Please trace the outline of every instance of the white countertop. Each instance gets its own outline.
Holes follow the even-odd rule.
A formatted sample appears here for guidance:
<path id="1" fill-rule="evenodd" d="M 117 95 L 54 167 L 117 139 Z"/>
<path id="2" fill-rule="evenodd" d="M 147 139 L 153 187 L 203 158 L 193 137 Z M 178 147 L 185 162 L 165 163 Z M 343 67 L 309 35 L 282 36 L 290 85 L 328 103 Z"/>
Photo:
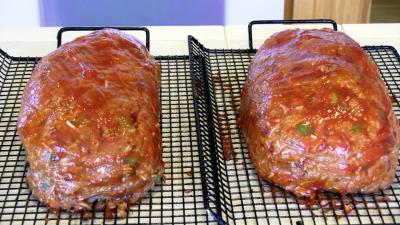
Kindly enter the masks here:
<path id="1" fill-rule="evenodd" d="M 153 55 L 183 55 L 188 54 L 187 36 L 191 35 L 197 38 L 206 48 L 248 48 L 248 37 L 247 26 L 149 26 L 150 34 L 150 50 Z M 0 48 L 13 56 L 44 56 L 56 48 L 56 35 L 59 28 L 55 27 L 42 27 L 40 28 L 0 28 Z M 338 25 L 338 30 L 346 33 L 362 45 L 390 45 L 400 51 L 400 23 L 392 23 L 390 24 L 348 24 Z M 257 48 L 267 37 L 276 32 L 293 26 L 290 25 L 258 25 L 254 27 L 254 46 Z M 295 27 L 309 28 L 310 27 L 321 27 L 321 25 L 297 25 Z M 72 40 L 71 32 L 62 37 L 68 40 Z M 144 40 L 142 33 L 135 33 L 139 39 Z"/>

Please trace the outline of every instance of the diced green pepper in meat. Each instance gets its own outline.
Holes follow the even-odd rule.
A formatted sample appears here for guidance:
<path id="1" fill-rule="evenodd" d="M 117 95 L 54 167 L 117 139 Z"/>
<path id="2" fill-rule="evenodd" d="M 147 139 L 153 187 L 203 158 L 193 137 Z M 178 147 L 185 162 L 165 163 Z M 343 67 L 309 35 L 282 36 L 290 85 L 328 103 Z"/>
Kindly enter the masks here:
<path id="1" fill-rule="evenodd" d="M 296 127 L 297 131 L 303 135 L 306 136 L 310 135 L 313 131 L 313 130 L 310 124 L 306 122 L 303 122 L 296 125 Z"/>
<path id="2" fill-rule="evenodd" d="M 155 177 L 155 183 L 158 184 L 161 180 L 161 175 L 160 174 L 156 174 Z"/>
<path id="3" fill-rule="evenodd" d="M 362 131 L 364 126 L 362 125 L 364 124 L 358 123 L 354 125 L 352 130 L 353 130 L 354 133 L 358 133 Z"/>
<path id="4" fill-rule="evenodd" d="M 331 104 L 335 105 L 337 104 L 339 99 L 339 95 L 335 92 L 333 92 L 330 94 L 330 98 Z"/>
<path id="5" fill-rule="evenodd" d="M 130 158 L 125 159 L 124 163 L 132 166 L 137 164 L 137 160 L 134 158 L 130 157 Z"/>

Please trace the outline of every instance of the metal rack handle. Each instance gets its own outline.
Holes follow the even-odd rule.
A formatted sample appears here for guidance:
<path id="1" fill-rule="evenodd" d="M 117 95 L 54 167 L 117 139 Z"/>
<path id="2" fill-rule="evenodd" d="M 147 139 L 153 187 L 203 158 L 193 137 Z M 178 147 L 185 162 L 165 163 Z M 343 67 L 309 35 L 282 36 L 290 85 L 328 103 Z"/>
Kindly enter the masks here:
<path id="1" fill-rule="evenodd" d="M 254 49 L 253 46 L 253 36 L 252 31 L 253 25 L 268 24 L 308 24 L 306 23 L 316 24 L 327 23 L 332 25 L 334 30 L 337 31 L 337 22 L 331 19 L 309 19 L 307 20 L 261 20 L 251 21 L 248 26 L 249 47 L 252 51 Z"/>
<path id="2" fill-rule="evenodd" d="M 149 30 L 145 27 L 122 27 L 116 26 L 118 27 L 63 27 L 58 31 L 57 36 L 57 46 L 58 48 L 61 44 L 62 42 L 62 35 L 64 32 L 71 31 L 93 31 L 100 30 L 106 28 L 111 28 L 121 30 L 145 31 L 146 37 L 145 44 L 147 49 L 150 50 L 150 34 Z"/>

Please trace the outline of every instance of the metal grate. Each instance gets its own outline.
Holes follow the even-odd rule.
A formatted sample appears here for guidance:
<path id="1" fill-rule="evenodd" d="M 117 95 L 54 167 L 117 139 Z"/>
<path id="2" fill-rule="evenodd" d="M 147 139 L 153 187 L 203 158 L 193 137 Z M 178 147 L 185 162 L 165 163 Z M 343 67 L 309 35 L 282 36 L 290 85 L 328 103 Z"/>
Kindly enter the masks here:
<path id="1" fill-rule="evenodd" d="M 246 78 L 248 66 L 256 50 L 227 50 L 207 49 L 194 38 L 190 36 L 189 45 L 192 75 L 196 89 L 195 97 L 197 118 L 199 126 L 199 138 L 202 157 L 203 177 L 206 206 L 214 217 L 222 224 L 323 224 L 400 224 L 400 168 L 397 169 L 396 177 L 391 188 L 372 195 L 348 195 L 341 197 L 332 193 L 319 194 L 315 206 L 307 206 L 305 201 L 297 198 L 277 187 L 273 187 L 265 182 L 260 182 L 249 156 L 245 140 L 237 124 L 237 109 L 240 104 L 240 94 L 242 86 Z M 387 46 L 368 46 L 364 48 L 372 57 L 380 69 L 383 78 L 393 97 L 393 106 L 397 116 L 400 117 L 400 105 L 398 99 L 400 99 L 400 57 L 394 48 Z M 225 159 L 231 157 L 231 161 Z"/>
<path id="2" fill-rule="evenodd" d="M 214 223 L 207 215 L 204 204 L 200 168 L 200 158 L 197 144 L 196 125 L 194 116 L 193 96 L 189 66 L 189 61 L 187 56 L 158 57 L 157 60 L 162 69 L 161 76 L 161 90 L 160 95 L 162 107 L 161 121 L 163 148 L 163 159 L 166 164 L 165 177 L 165 182 L 157 184 L 150 192 L 148 197 L 142 199 L 140 204 L 131 206 L 127 219 L 105 219 L 104 212 L 94 212 L 92 219 L 84 220 L 81 213 L 64 213 L 56 214 L 49 212 L 47 208 L 32 198 L 25 184 L 25 173 L 28 166 L 25 162 L 25 154 L 16 131 L 16 124 L 21 100 L 20 98 L 25 84 L 28 80 L 36 63 L 40 58 L 20 58 L 10 57 L 0 49 L 0 110 L 1 114 L 0 121 L 0 217 L 1 225 L 12 224 L 137 224 L 205 224 Z"/>

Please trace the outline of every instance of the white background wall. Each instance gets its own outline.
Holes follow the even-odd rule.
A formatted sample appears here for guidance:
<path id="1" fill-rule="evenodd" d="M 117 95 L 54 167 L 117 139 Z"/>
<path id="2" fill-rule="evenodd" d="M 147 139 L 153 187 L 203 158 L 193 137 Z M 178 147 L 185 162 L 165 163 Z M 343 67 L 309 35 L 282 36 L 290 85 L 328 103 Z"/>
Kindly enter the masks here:
<path id="1" fill-rule="evenodd" d="M 39 0 L 0 0 L 0 27 L 39 27 L 40 25 L 39 2 Z"/>
<path id="2" fill-rule="evenodd" d="M 247 25 L 250 21 L 260 19 L 283 19 L 284 15 L 284 0 L 225 0 L 225 25 Z"/>

